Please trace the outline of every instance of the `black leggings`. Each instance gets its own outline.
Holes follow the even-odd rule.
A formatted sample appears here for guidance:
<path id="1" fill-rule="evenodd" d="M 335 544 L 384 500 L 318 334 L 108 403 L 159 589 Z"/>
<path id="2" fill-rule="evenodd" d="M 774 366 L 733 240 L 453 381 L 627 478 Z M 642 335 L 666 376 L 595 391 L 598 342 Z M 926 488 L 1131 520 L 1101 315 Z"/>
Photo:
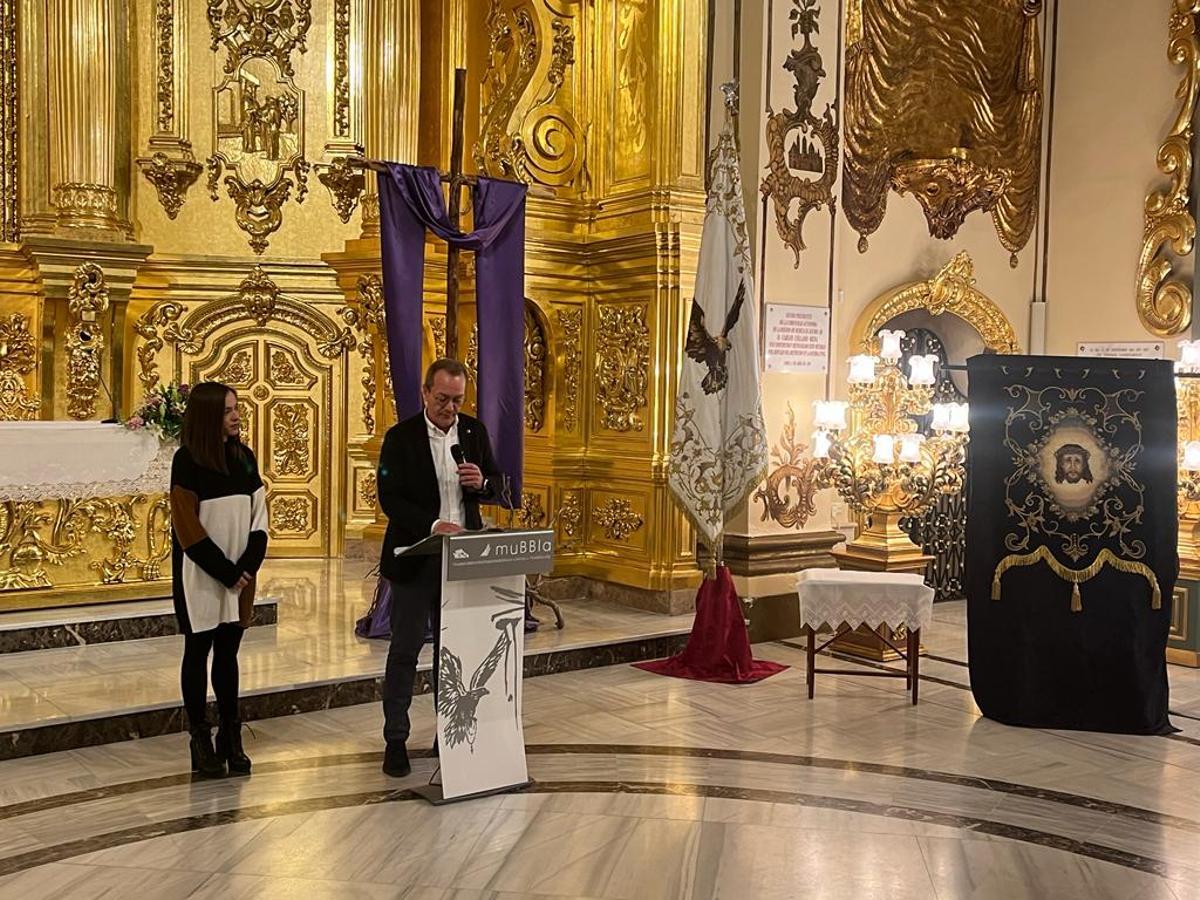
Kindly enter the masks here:
<path id="1" fill-rule="evenodd" d="M 181 670 L 181 690 L 190 728 L 194 729 L 207 726 L 206 715 L 208 684 L 208 655 L 212 651 L 212 682 L 221 722 L 235 722 L 239 721 L 238 706 L 239 674 L 237 655 L 245 628 L 235 623 L 222 623 L 214 629 L 186 635 Z"/>

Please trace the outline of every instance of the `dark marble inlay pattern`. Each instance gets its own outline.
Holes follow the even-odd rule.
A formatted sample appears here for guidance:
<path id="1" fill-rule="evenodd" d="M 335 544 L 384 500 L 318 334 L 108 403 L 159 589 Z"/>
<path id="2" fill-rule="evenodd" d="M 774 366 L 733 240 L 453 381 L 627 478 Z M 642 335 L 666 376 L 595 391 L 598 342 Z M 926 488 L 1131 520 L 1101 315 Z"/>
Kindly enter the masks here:
<path id="1" fill-rule="evenodd" d="M 175 733 L 187 730 L 183 708 L 181 704 L 133 713 L 125 713 L 69 722 L 51 723 L 35 727 L 0 731 L 0 760 L 4 760 L 83 747 Z M 370 676 L 311 686 L 292 687 L 265 693 L 242 695 L 241 712 L 244 722 L 381 701 L 382 676 Z M 525 678 L 632 662 L 668 656 L 683 648 L 689 636 L 685 633 L 649 638 L 638 638 L 600 645 L 527 654 L 524 660 Z M 414 693 L 428 693 L 432 689 L 427 668 L 417 672 Z M 216 705 L 210 703 L 209 721 L 217 721 Z"/>
<path id="2" fill-rule="evenodd" d="M 1072 807 L 1200 834 L 1200 821 L 1111 801 L 991 778 L 887 764 L 835 758 L 806 756 L 764 751 L 663 745 L 580 744 L 530 744 L 526 746 L 526 755 L 630 755 L 673 758 L 716 759 L 833 770 L 859 774 L 903 778 L 1009 795 Z M 52 808 L 59 808 L 190 783 L 194 779 L 189 772 L 138 781 L 121 783 L 0 806 L 0 820 L 14 818 Z M 378 764 L 384 756 L 379 750 L 255 763 L 255 775 L 349 765 Z M 430 758 L 436 756 L 432 750 L 415 748 L 410 751 L 411 758 Z"/>
<path id="3" fill-rule="evenodd" d="M 706 797 L 794 805 L 842 811 L 946 826 L 1055 849 L 1166 878 L 1170 864 L 1158 859 L 1052 833 L 976 817 L 869 801 L 767 789 L 675 782 L 630 781 L 536 781 L 522 791 L 528 793 L 610 793 Z M 39 849 L 0 859 L 0 876 L 85 854 L 158 837 L 244 821 L 417 799 L 417 795 L 408 789 L 363 792 L 259 805 L 136 826 Z"/>
<path id="4" fill-rule="evenodd" d="M 176 618 L 173 612 L 141 616 L 105 619 L 20 628 L 0 628 L 0 654 L 75 647 L 92 644 L 136 640 L 175 635 L 179 633 Z M 275 600 L 255 605 L 250 627 L 272 625 L 278 622 L 278 607 Z"/>

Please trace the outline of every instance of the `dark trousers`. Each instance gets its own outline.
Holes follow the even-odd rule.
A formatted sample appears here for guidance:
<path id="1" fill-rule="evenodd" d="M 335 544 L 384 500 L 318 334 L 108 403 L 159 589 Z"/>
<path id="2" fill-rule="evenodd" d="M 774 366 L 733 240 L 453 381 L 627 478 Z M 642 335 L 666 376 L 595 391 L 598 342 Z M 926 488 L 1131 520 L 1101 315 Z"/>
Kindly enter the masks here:
<path id="1" fill-rule="evenodd" d="M 440 629 L 441 555 L 431 555 L 423 559 L 420 568 L 413 578 L 400 582 L 392 582 L 391 634 L 383 684 L 384 738 L 389 746 L 407 743 L 411 728 L 409 714 L 419 654 L 423 645 L 427 621 L 432 621 L 434 637 L 434 668 L 431 674 L 436 695 L 436 668 L 438 656 Z"/>
<path id="2" fill-rule="evenodd" d="M 237 722 L 239 718 L 238 708 L 239 672 L 237 656 L 244 631 L 243 627 L 235 623 L 223 623 L 208 631 L 185 635 L 184 651 L 181 668 L 181 690 L 190 728 L 194 730 L 208 725 L 206 718 L 208 683 L 208 656 L 212 653 L 212 682 L 217 701 L 220 720 L 224 722 Z"/>

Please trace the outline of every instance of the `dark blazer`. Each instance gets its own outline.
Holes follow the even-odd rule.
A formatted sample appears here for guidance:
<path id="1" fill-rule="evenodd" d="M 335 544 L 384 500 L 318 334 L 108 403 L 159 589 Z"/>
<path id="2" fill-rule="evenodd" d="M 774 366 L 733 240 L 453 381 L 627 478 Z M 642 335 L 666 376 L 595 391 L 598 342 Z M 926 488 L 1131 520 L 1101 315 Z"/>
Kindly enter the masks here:
<path id="1" fill-rule="evenodd" d="M 440 498 L 425 416 L 422 412 L 389 428 L 384 439 L 377 476 L 379 503 L 389 521 L 381 553 L 380 573 L 393 581 L 405 581 L 415 574 L 420 560 L 397 560 L 393 554 L 396 546 L 410 546 L 429 535 L 440 510 Z M 458 417 L 458 438 L 466 460 L 479 466 L 488 482 L 486 491 L 463 490 L 464 527 L 475 530 L 482 527 L 479 505 L 498 496 L 501 474 L 495 462 L 486 429 L 478 419 L 460 413 Z"/>

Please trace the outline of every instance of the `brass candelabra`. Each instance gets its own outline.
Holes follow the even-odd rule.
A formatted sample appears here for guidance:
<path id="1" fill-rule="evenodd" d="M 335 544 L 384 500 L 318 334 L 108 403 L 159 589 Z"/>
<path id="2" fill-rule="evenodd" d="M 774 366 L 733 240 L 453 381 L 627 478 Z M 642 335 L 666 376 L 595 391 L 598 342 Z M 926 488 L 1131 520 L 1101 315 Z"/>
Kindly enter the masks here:
<path id="1" fill-rule="evenodd" d="M 908 377 L 900 369 L 902 331 L 884 331 L 879 333 L 880 355 L 858 355 L 850 358 L 849 401 L 817 401 L 812 445 L 820 485 L 835 488 L 851 509 L 869 518 L 867 524 L 839 556 L 845 567 L 883 571 L 922 571 L 929 559 L 899 526 L 900 519 L 925 513 L 940 494 L 954 494 L 963 486 L 968 404 L 932 403 L 937 356 L 910 356 Z M 932 437 L 919 433 L 916 418 L 932 412 Z"/>

